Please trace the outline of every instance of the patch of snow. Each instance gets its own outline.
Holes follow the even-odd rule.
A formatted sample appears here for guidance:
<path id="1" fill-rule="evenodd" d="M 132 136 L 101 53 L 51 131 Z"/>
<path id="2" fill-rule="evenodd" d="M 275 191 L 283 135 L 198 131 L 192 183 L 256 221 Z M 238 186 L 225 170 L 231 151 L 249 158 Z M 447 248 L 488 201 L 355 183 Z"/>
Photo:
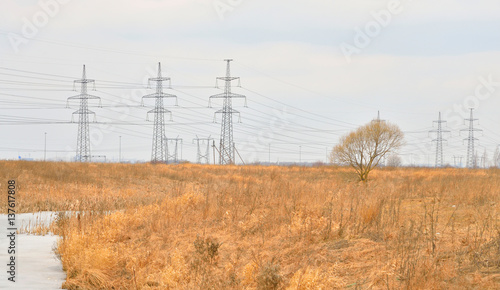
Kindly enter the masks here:
<path id="1" fill-rule="evenodd" d="M 66 275 L 62 268 L 62 264 L 56 257 L 53 250 L 56 246 L 59 237 L 55 235 L 49 235 L 41 236 L 25 234 L 16 235 L 16 252 L 15 256 L 16 266 L 16 272 L 15 283 L 7 280 L 9 276 L 7 273 L 10 256 L 7 251 L 9 245 L 7 215 L 3 214 L 0 217 L 0 289 L 60 289 L 66 278 Z M 37 222 L 47 225 L 57 216 L 55 212 L 39 212 L 41 213 L 16 214 L 16 227 L 19 229 L 22 225 Z"/>

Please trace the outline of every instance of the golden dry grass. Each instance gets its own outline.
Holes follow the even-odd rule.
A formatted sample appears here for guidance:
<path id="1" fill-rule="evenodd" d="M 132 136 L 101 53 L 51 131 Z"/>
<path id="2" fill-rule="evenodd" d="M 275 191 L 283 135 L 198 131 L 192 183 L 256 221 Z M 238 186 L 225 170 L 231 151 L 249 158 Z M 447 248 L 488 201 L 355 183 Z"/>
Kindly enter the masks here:
<path id="1" fill-rule="evenodd" d="M 25 211 L 80 209 L 81 214 L 68 217 L 61 214 L 53 228 L 63 237 L 57 249 L 68 275 L 65 287 L 72 289 L 405 289 L 495 289 L 500 287 L 500 253 L 499 212 L 500 170 L 418 169 L 373 170 L 369 183 L 359 183 L 350 169 L 326 167 L 307 168 L 295 167 L 164 165 L 82 164 L 64 163 L 0 162 L 0 181 L 14 176 L 21 186 L 19 203 Z M 111 214 L 103 212 L 119 209 Z"/>

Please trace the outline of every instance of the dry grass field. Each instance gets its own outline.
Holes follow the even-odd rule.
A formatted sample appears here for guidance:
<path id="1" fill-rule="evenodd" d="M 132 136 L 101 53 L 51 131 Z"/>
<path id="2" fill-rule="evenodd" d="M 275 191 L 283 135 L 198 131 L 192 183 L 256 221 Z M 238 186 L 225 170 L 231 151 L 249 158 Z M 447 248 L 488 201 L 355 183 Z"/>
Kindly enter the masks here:
<path id="1" fill-rule="evenodd" d="M 0 182 L 4 193 L 7 179 L 16 178 L 19 187 L 17 208 L 25 212 L 74 210 L 81 213 L 69 216 L 61 213 L 52 228 L 63 237 L 56 249 L 67 275 L 66 288 L 73 289 L 419 289 L 500 289 L 500 170 L 418 169 L 379 169 L 372 172 L 368 183 L 359 183 L 354 173 L 346 168 L 322 167 L 307 168 L 299 167 L 227 166 L 127 164 L 92 164 L 1 161 L 0 166 Z M 4 213 L 7 205 L 3 202 L 0 209 Z"/>

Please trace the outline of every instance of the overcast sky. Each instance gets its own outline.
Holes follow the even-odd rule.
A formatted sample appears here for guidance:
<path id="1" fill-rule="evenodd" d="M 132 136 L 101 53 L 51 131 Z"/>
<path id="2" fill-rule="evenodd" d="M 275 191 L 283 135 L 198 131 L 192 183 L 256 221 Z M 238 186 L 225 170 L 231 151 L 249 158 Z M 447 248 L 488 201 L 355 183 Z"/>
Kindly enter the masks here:
<path id="1" fill-rule="evenodd" d="M 43 159 L 45 132 L 47 137 L 47 160 L 69 160 L 75 156 L 77 124 L 72 122 L 72 112 L 78 109 L 78 103 L 70 102 L 66 109 L 66 99 L 79 93 L 73 91 L 73 80 L 81 77 L 83 63 L 87 68 L 87 78 L 95 79 L 96 90 L 91 93 L 102 98 L 102 108 L 91 100 L 97 123 L 91 125 L 92 155 L 106 156 L 107 160 L 119 160 L 119 135 L 122 139 L 122 158 L 126 160 L 150 160 L 153 124 L 145 119 L 155 103 L 148 101 L 141 107 L 141 96 L 155 92 L 147 87 L 147 78 L 155 76 L 158 62 L 162 63 L 163 75 L 171 78 L 172 88 L 165 91 L 178 96 L 178 107 L 173 99 L 165 101 L 174 121 L 166 123 L 167 138 L 183 138 L 182 158 L 196 162 L 196 148 L 192 138 L 220 138 L 220 117 L 214 122 L 214 112 L 220 108 L 221 102 L 208 109 L 209 96 L 219 93 L 214 79 L 225 74 L 224 58 L 232 58 L 231 74 L 241 77 L 241 87 L 235 87 L 233 91 L 247 96 L 248 108 L 242 100 L 234 100 L 234 108 L 241 112 L 241 123 L 234 123 L 235 143 L 245 162 L 262 161 L 280 162 L 325 161 L 327 153 L 340 137 L 375 118 L 379 110 L 382 119 L 399 125 L 405 133 L 407 145 L 399 152 L 405 164 L 434 164 L 435 152 L 434 135 L 428 133 L 440 113 L 448 123 L 446 141 L 443 145 L 445 162 L 454 164 L 454 157 L 466 156 L 467 146 L 462 140 L 467 134 L 463 119 L 469 117 L 468 109 L 473 106 L 478 130 L 476 148 L 479 154 L 491 158 L 500 141 L 500 32 L 500 2 L 495 0 L 392 1 L 372 0 L 327 1 L 197 0 L 104 0 L 3 0 L 0 12 L 0 159 L 30 158 Z"/>

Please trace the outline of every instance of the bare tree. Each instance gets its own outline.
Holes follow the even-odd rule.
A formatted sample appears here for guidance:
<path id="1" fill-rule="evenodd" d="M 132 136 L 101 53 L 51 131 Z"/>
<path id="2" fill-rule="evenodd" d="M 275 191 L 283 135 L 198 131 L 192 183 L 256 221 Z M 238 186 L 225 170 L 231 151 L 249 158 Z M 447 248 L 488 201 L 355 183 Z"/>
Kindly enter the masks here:
<path id="1" fill-rule="evenodd" d="M 342 165 L 349 165 L 355 169 L 361 181 L 366 181 L 371 170 L 378 165 L 380 161 L 387 153 L 395 151 L 404 144 L 404 134 L 397 125 L 386 122 L 377 122 L 373 121 L 342 137 L 341 138 L 339 144 L 332 149 L 331 158 L 332 163 L 336 163 Z"/>
<path id="2" fill-rule="evenodd" d="M 387 160 L 387 166 L 390 167 L 400 167 L 402 162 L 401 158 L 398 154 L 392 153 L 388 155 Z"/>

